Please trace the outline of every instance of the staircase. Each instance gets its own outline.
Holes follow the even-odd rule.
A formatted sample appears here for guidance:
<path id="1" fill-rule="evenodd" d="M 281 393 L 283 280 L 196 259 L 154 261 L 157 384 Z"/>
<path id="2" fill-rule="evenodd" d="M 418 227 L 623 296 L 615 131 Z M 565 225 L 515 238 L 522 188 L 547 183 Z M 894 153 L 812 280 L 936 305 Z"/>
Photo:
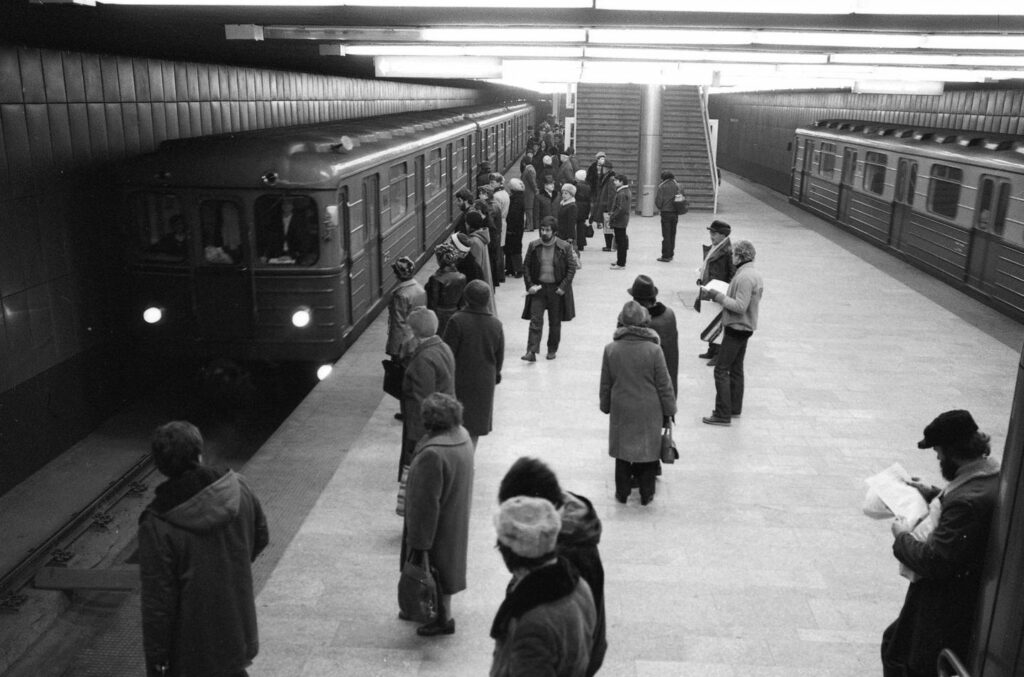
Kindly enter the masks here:
<path id="1" fill-rule="evenodd" d="M 699 89 L 695 86 L 666 86 L 662 98 L 662 123 L 661 166 L 675 174 L 687 197 L 691 210 L 712 211 L 714 207 L 714 170 L 709 163 L 708 146 L 701 107 Z"/>

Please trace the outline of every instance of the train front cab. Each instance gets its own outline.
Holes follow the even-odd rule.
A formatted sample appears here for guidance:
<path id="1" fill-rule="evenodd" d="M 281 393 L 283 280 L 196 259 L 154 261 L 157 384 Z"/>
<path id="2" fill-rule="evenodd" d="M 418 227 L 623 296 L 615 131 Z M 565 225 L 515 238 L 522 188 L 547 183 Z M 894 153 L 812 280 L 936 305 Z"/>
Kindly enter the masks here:
<path id="1" fill-rule="evenodd" d="M 1017 317 L 1024 317 L 1024 225 L 1021 221 L 1024 180 L 1024 163 L 978 163 L 984 150 L 1011 151 L 1006 142 L 979 148 L 984 142 L 954 135 L 889 128 L 875 133 L 884 143 L 834 136 L 798 135 L 794 155 L 790 200 L 882 247 L 888 248 L 946 281 L 978 295 Z M 915 152 L 904 139 L 937 146 L 938 153 Z M 841 132 L 862 134 L 863 125 L 842 125 Z"/>

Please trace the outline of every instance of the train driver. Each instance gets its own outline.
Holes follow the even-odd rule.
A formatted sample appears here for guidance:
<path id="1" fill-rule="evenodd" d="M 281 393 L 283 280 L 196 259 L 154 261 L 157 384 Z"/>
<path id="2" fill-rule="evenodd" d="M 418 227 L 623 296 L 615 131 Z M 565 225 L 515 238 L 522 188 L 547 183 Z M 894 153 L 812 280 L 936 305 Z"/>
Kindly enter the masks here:
<path id="1" fill-rule="evenodd" d="M 261 263 L 310 265 L 318 259 L 315 217 L 315 213 L 310 207 L 308 198 L 283 197 L 266 210 L 256 210 L 262 216 L 258 231 L 258 255 Z M 265 196 L 258 203 L 271 199 Z"/>

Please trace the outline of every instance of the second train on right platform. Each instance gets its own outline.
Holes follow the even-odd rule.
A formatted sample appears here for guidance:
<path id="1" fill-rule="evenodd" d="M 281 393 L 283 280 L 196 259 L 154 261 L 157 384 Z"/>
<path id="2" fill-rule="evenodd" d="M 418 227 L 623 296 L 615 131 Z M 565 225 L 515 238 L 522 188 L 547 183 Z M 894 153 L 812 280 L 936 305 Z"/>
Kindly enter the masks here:
<path id="1" fill-rule="evenodd" d="M 937 277 L 981 299 L 1018 320 L 1024 321 L 1024 137 L 849 120 L 824 120 L 796 130 L 790 193 L 790 201 L 894 252 Z"/>

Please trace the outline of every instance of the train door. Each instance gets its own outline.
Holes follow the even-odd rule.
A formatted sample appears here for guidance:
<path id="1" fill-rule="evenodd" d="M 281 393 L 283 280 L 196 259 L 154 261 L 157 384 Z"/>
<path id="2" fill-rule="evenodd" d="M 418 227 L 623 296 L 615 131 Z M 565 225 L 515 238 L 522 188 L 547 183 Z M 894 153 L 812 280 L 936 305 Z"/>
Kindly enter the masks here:
<path id="1" fill-rule="evenodd" d="M 843 163 L 839 189 L 837 214 L 836 217 L 840 223 L 846 223 L 847 219 L 852 188 L 855 184 L 854 180 L 857 162 L 858 152 L 855 148 L 844 147 Z"/>
<path id="2" fill-rule="evenodd" d="M 339 320 L 347 328 L 353 325 L 353 308 L 351 270 L 351 254 L 352 250 L 351 237 L 351 214 L 349 200 L 349 186 L 341 186 L 338 191 L 336 202 L 337 210 L 334 216 L 338 221 L 337 225 L 340 229 L 338 240 L 340 249 L 339 261 L 341 269 L 341 284 L 345 287 L 341 290 L 342 298 L 346 301 L 345 306 L 338 314 Z"/>
<path id="3" fill-rule="evenodd" d="M 254 289 L 254 268 L 249 255 L 250 236 L 244 220 L 241 199 L 205 196 L 199 200 L 199 219 L 202 250 L 199 262 L 194 271 L 196 317 L 199 325 L 200 336 L 208 340 L 253 337 L 255 324 Z"/>
<path id="4" fill-rule="evenodd" d="M 905 225 L 909 223 L 913 210 L 916 188 L 918 165 L 916 161 L 905 158 L 898 159 L 896 182 L 892 210 L 889 245 L 898 250 L 902 250 L 902 237 Z"/>
<path id="5" fill-rule="evenodd" d="M 974 221 L 970 236 L 970 244 L 967 274 L 967 282 L 972 286 L 987 292 L 994 275 L 996 244 L 1004 229 L 1010 191 L 1010 182 L 1004 178 L 988 175 L 981 175 L 974 215 Z"/>
<path id="6" fill-rule="evenodd" d="M 348 249 L 348 268 L 350 296 L 350 304 L 353 322 L 362 317 L 379 295 L 380 285 L 379 240 L 379 175 L 373 174 L 363 179 L 361 196 L 357 202 L 348 204 L 347 214 L 348 222 L 344 228 L 347 235 Z"/>
<path id="7" fill-rule="evenodd" d="M 448 143 L 445 148 L 444 155 L 445 160 L 444 167 L 448 170 L 443 173 L 442 178 L 445 196 L 454 196 L 456 189 L 454 183 L 455 165 L 453 161 L 453 147 L 451 143 Z M 446 223 L 452 223 L 455 217 L 454 212 L 454 199 L 446 199 Z"/>
<path id="8" fill-rule="evenodd" d="M 427 208 L 425 200 L 426 193 L 425 180 L 426 173 L 425 168 L 425 158 L 422 154 L 415 157 L 414 168 L 415 174 L 413 184 L 414 195 L 413 203 L 416 207 L 416 224 L 418 243 L 417 252 L 425 251 L 427 240 Z"/>

